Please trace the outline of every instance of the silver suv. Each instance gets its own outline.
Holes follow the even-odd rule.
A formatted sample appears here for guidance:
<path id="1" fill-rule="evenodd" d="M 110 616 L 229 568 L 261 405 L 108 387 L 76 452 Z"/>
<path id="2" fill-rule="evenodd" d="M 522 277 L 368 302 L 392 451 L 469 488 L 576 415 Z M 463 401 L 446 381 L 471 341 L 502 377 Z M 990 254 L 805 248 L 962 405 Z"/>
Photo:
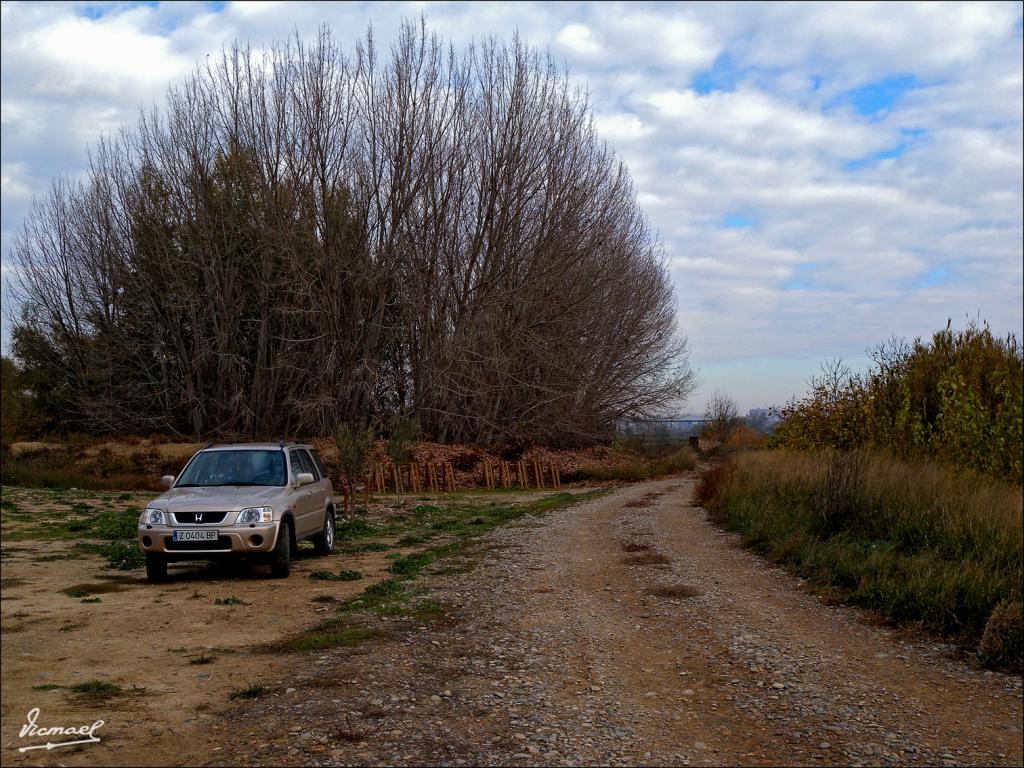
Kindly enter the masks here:
<path id="1" fill-rule="evenodd" d="M 187 560 L 211 560 L 226 557 L 250 557 L 270 563 L 273 577 L 288 577 L 298 541 L 312 539 L 320 554 L 331 554 L 335 537 L 335 508 L 332 486 L 314 449 L 303 442 L 210 445 L 193 455 L 178 477 L 163 476 L 167 491 L 148 504 L 139 521 L 139 543 L 146 557 L 147 575 L 152 582 L 166 579 L 168 563 Z"/>

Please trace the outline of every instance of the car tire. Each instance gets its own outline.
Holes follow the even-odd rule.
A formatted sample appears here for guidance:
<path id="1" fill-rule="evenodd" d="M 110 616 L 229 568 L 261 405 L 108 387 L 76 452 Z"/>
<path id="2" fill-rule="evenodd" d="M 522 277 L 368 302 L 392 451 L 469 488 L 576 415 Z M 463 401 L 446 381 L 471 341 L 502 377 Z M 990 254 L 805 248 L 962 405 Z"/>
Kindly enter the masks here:
<path id="1" fill-rule="evenodd" d="M 277 541 L 272 553 L 271 566 L 271 576 L 275 578 L 286 578 L 290 575 L 291 558 L 293 546 L 293 534 L 291 524 L 287 522 L 283 522 L 280 527 Z"/>
<path id="2" fill-rule="evenodd" d="M 324 527 L 321 532 L 316 535 L 313 540 L 316 553 L 324 556 L 329 555 L 333 552 L 335 540 L 335 528 L 334 513 L 331 508 L 326 508 L 325 513 Z"/>
<path id="3" fill-rule="evenodd" d="M 147 578 L 151 582 L 161 582 L 167 579 L 167 568 L 168 562 L 166 557 L 160 554 L 150 553 L 145 554 Z"/>

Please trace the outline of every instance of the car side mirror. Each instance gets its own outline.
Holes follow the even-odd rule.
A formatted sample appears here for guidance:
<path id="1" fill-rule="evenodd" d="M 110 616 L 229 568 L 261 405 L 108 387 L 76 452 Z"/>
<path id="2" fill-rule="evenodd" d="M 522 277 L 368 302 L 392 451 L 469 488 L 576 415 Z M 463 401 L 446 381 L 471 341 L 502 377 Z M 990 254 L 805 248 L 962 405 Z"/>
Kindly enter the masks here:
<path id="1" fill-rule="evenodd" d="M 165 475 L 161 478 L 161 482 L 165 488 L 171 488 L 174 483 L 175 479 L 176 479 L 174 475 Z"/>
<path id="2" fill-rule="evenodd" d="M 301 486 L 313 483 L 315 480 L 314 476 L 310 473 L 303 472 L 297 475 L 297 484 Z"/>

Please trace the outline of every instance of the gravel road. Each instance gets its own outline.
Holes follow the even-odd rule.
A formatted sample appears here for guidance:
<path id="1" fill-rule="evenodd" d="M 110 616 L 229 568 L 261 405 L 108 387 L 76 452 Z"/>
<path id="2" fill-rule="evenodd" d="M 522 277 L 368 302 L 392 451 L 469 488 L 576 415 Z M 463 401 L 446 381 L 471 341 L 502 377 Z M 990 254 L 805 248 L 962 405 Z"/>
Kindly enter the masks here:
<path id="1" fill-rule="evenodd" d="M 736 539 L 708 522 L 702 509 L 691 506 L 692 477 L 629 486 L 525 524 L 496 530 L 482 541 L 479 566 L 469 572 L 429 577 L 426 596 L 445 606 L 444 618 L 426 623 L 392 620 L 383 638 L 321 654 L 262 699 L 241 704 L 223 728 L 224 737 L 210 764 L 545 764 L 756 765 L 805 764 L 1020 765 L 1022 761 L 1022 678 L 974 670 L 933 640 L 873 625 L 858 611 L 823 604 L 794 578 L 739 548 Z"/>

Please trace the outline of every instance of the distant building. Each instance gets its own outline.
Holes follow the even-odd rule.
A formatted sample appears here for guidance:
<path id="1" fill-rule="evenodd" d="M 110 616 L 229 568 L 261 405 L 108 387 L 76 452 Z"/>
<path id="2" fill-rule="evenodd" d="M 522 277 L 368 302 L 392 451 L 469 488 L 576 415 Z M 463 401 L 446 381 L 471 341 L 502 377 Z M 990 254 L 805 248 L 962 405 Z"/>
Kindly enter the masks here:
<path id="1" fill-rule="evenodd" d="M 770 433 L 779 419 L 767 408 L 754 408 L 749 410 L 746 419 L 747 424 L 753 429 L 763 434 Z"/>

